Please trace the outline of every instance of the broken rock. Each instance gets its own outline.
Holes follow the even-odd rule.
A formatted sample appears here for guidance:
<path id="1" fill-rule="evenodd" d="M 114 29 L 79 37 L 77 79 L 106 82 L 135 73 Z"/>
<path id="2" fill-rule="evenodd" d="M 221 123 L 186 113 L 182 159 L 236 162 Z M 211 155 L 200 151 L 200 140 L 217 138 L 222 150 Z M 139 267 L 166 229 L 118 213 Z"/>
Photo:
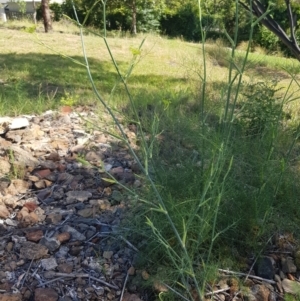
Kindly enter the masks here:
<path id="1" fill-rule="evenodd" d="M 42 258 L 48 254 L 48 249 L 43 245 L 30 242 L 24 242 L 21 247 L 20 252 L 20 257 L 26 259 L 32 260 L 36 259 L 40 259 Z"/>
<path id="2" fill-rule="evenodd" d="M 51 288 L 37 288 L 34 293 L 35 295 L 34 301 L 57 301 L 59 296 L 55 290 Z"/>

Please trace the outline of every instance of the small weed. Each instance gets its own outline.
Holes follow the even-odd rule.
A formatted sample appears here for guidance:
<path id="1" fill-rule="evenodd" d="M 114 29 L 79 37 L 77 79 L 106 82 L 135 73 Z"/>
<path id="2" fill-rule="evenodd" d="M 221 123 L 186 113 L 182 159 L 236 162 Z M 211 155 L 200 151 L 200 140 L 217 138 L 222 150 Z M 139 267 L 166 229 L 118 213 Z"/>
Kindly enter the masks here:
<path id="1" fill-rule="evenodd" d="M 71 106 L 76 106 L 77 103 L 78 105 L 79 97 L 78 95 L 74 95 L 69 92 L 66 92 L 64 96 L 61 97 L 60 102 L 61 105 L 68 106 L 73 107 Z"/>
<path id="2" fill-rule="evenodd" d="M 24 179 L 26 174 L 26 167 L 23 165 L 18 164 L 15 160 L 14 154 L 12 150 L 9 150 L 8 154 L 9 160 L 10 165 L 11 163 L 11 169 L 9 174 L 8 177 L 12 179 Z"/>

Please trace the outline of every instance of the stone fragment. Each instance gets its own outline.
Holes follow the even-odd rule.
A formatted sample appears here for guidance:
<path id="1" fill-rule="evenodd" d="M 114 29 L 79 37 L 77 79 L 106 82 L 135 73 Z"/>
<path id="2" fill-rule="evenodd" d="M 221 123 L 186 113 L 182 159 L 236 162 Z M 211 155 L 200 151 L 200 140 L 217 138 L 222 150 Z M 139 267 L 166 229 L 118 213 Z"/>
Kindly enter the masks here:
<path id="1" fill-rule="evenodd" d="M 300 293 L 300 283 L 298 282 L 287 279 L 283 279 L 282 282 L 282 287 L 285 293 L 289 293 L 295 295 L 299 295 Z"/>
<path id="2" fill-rule="evenodd" d="M 44 201 L 45 200 L 49 197 L 51 196 L 51 191 L 52 193 L 51 189 L 48 189 L 40 191 L 37 195 L 37 197 L 40 201 Z"/>
<path id="3" fill-rule="evenodd" d="M 274 266 L 274 262 L 273 258 L 265 256 L 266 257 L 259 258 L 256 263 L 254 267 L 254 269 L 257 277 L 258 276 L 267 279 L 273 279 L 275 272 Z"/>
<path id="4" fill-rule="evenodd" d="M 31 153 L 15 145 L 11 145 L 10 150 L 13 151 L 15 161 L 16 161 L 20 164 L 18 165 L 22 165 L 35 168 L 37 165 L 38 167 L 39 162 L 36 158 L 31 155 Z"/>
<path id="5" fill-rule="evenodd" d="M 73 266 L 71 264 L 63 263 L 61 264 L 59 264 L 57 268 L 59 272 L 63 273 L 67 273 L 68 274 L 72 272 L 73 270 Z"/>
<path id="6" fill-rule="evenodd" d="M 57 301 L 59 296 L 58 295 L 58 294 L 54 289 L 50 288 L 36 288 L 34 292 L 34 301 Z"/>
<path id="7" fill-rule="evenodd" d="M 90 151 L 85 155 L 85 159 L 89 162 L 92 163 L 98 163 L 102 161 L 103 155 L 101 153 L 97 153 L 94 151 Z"/>
<path id="8" fill-rule="evenodd" d="M 52 154 L 51 152 L 47 158 L 49 160 L 56 161 L 60 161 L 60 157 L 58 153 L 56 152 L 52 152 Z"/>
<path id="9" fill-rule="evenodd" d="M 128 270 L 128 275 L 132 276 L 135 275 L 135 269 L 132 265 Z"/>
<path id="10" fill-rule="evenodd" d="M 24 180 L 18 179 L 12 179 L 11 182 L 10 186 L 7 188 L 7 192 L 13 195 L 26 193 L 30 187 L 30 183 Z"/>
<path id="11" fill-rule="evenodd" d="M 42 267 L 47 271 L 49 270 L 53 270 L 57 267 L 57 263 L 55 258 L 53 257 L 49 257 L 51 258 L 42 259 L 41 262 Z"/>
<path id="12" fill-rule="evenodd" d="M 80 246 L 74 246 L 69 250 L 69 254 L 72 256 L 78 256 L 82 249 L 82 247 Z"/>
<path id="13" fill-rule="evenodd" d="M 113 255 L 113 251 L 104 251 L 103 254 L 103 258 L 107 259 L 111 259 L 111 258 Z"/>
<path id="14" fill-rule="evenodd" d="M 35 182 L 34 183 L 35 188 L 40 189 L 42 189 L 46 187 L 45 181 L 44 180 L 40 180 Z"/>
<path id="15" fill-rule="evenodd" d="M 268 288 L 263 285 L 260 285 L 256 284 L 250 288 L 251 294 L 257 299 L 255 300 L 264 301 L 268 301 L 269 296 L 270 292 Z"/>
<path id="16" fill-rule="evenodd" d="M 38 177 L 40 179 L 44 179 L 52 173 L 53 172 L 49 169 L 40 169 L 42 170 L 38 170 L 34 172 L 34 175 Z"/>
<path id="17" fill-rule="evenodd" d="M 53 225 L 60 223 L 62 219 L 62 215 L 58 213 L 49 213 L 51 214 L 47 215 L 46 220 L 45 219 L 46 223 L 51 224 L 55 224 Z"/>
<path id="18" fill-rule="evenodd" d="M 78 201 L 82 202 L 86 201 L 90 198 L 92 197 L 92 193 L 91 193 L 87 191 L 70 191 L 66 193 L 67 197 L 67 200 L 66 198 L 67 203 L 70 203 Z"/>
<path id="19" fill-rule="evenodd" d="M 91 217 L 94 215 L 94 209 L 92 208 L 83 208 L 85 209 L 78 210 L 77 214 L 81 216 L 86 218 Z"/>
<path id="20" fill-rule="evenodd" d="M 68 148 L 68 144 L 69 144 L 67 139 L 52 139 L 54 140 L 50 143 L 52 148 L 56 150 L 66 150 Z"/>
<path id="21" fill-rule="evenodd" d="M 4 192 L 4 191 L 8 186 L 9 188 L 10 183 L 11 183 L 10 179 L 9 179 L 5 177 L 1 178 L 0 179 L 0 191 Z"/>
<path id="22" fill-rule="evenodd" d="M 26 178 L 29 180 L 33 182 L 38 182 L 39 181 L 39 177 L 32 175 L 30 175 Z"/>
<path id="23" fill-rule="evenodd" d="M 25 203 L 24 203 L 23 207 L 27 208 L 28 210 L 28 212 L 32 212 L 37 209 L 38 206 L 36 202 L 29 201 Z"/>
<path id="24" fill-rule="evenodd" d="M 297 269 L 296 265 L 294 263 L 293 258 L 289 257 L 284 257 L 281 259 L 282 271 L 285 273 L 296 273 Z"/>
<path id="25" fill-rule="evenodd" d="M 0 148 L 2 149 L 6 149 L 10 148 L 10 147 L 12 144 L 12 142 L 2 138 L 1 136 L 0 138 Z M 0 135 L 1 133 L 1 125 L 0 127 Z"/>
<path id="26" fill-rule="evenodd" d="M 168 292 L 169 290 L 164 284 L 158 281 L 154 281 L 153 286 L 156 292 L 157 291 L 159 293 L 164 292 Z"/>
<path id="27" fill-rule="evenodd" d="M 40 230 L 36 230 L 32 231 L 26 233 L 26 237 L 28 241 L 37 242 L 43 237 L 43 231 L 39 229 Z"/>
<path id="28" fill-rule="evenodd" d="M 7 252 L 11 252 L 14 245 L 13 242 L 8 242 L 5 249 L 6 249 Z"/>
<path id="29" fill-rule="evenodd" d="M 126 292 L 123 297 L 122 301 L 143 301 L 135 294 L 131 294 Z"/>
<path id="30" fill-rule="evenodd" d="M 24 300 L 22 299 L 22 295 L 19 293 L 3 293 L 5 294 L 0 293 L 0 301 L 20 301 Z"/>
<path id="31" fill-rule="evenodd" d="M 15 195 L 8 194 L 4 196 L 2 200 L 4 204 L 8 207 L 14 208 L 19 205 L 19 199 L 20 199 L 19 197 Z"/>
<path id="32" fill-rule="evenodd" d="M 45 160 L 45 161 L 40 162 L 40 168 L 45 169 L 50 169 L 51 171 L 55 170 L 57 166 L 56 163 L 52 162 L 54 161 L 49 160 Z"/>
<path id="33" fill-rule="evenodd" d="M 141 274 L 143 279 L 146 280 L 148 280 L 150 276 L 148 272 L 144 270 L 143 270 Z"/>
<path id="34" fill-rule="evenodd" d="M 12 119 L 13 118 L 7 117 L 0 117 L 0 134 L 3 134 L 9 130 L 9 124 L 11 123 Z"/>
<path id="35" fill-rule="evenodd" d="M 6 207 L 5 205 L 1 205 L 0 203 L 0 218 L 4 218 L 4 219 L 9 217 L 10 213 Z"/>
<path id="36" fill-rule="evenodd" d="M 40 259 L 47 255 L 48 253 L 48 249 L 43 245 L 30 242 L 24 242 L 21 247 L 20 250 L 20 257 L 22 258 L 31 260 Z"/>
<path id="37" fill-rule="evenodd" d="M 6 160 L 2 159 L 0 159 L 0 176 L 1 174 L 4 175 L 9 173 L 11 168 L 11 164 Z"/>
<path id="38" fill-rule="evenodd" d="M 57 178 L 57 182 L 60 184 L 69 185 L 72 181 L 74 178 L 74 176 L 68 173 L 63 173 L 59 174 Z"/>
<path id="39" fill-rule="evenodd" d="M 71 235 L 72 240 L 74 240 L 85 241 L 86 239 L 85 235 L 82 234 L 74 228 L 68 225 L 64 225 L 62 229 L 63 232 L 69 232 Z"/>
<path id="40" fill-rule="evenodd" d="M 24 118 L 20 117 L 18 118 L 14 118 L 11 122 L 8 127 L 11 130 L 13 130 L 22 128 L 27 127 L 29 126 L 29 122 L 27 118 Z"/>
<path id="41" fill-rule="evenodd" d="M 55 238 L 50 238 L 44 237 L 40 240 L 39 244 L 43 245 L 44 246 L 51 252 L 53 252 L 58 249 L 60 245 L 60 241 L 59 241 Z"/>
<path id="42" fill-rule="evenodd" d="M 58 234 L 56 237 L 56 238 L 60 243 L 62 243 L 66 242 L 70 240 L 71 236 L 69 232 L 65 232 Z"/>

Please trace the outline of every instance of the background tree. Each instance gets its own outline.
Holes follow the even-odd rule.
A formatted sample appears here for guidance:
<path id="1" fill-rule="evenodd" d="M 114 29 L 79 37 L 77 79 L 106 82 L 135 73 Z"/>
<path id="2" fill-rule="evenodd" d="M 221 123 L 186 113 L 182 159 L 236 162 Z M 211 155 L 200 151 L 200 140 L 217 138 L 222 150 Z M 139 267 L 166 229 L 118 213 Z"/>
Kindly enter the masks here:
<path id="1" fill-rule="evenodd" d="M 160 20 L 162 12 L 162 8 L 164 1 L 146 0 L 110 0 L 106 2 L 106 28 L 112 30 L 120 30 L 129 31 L 136 35 L 137 32 L 158 31 L 160 24 Z M 103 28 L 103 7 L 101 1 L 93 8 L 93 13 L 89 14 L 88 18 L 86 21 L 86 25 L 91 25 L 99 28 Z M 74 0 L 75 5 L 80 22 L 82 22 L 90 8 L 94 5 L 94 0 Z M 74 14 L 71 0 L 66 0 L 62 7 L 64 13 L 73 18 L 74 18 Z"/>
<path id="2" fill-rule="evenodd" d="M 48 33 L 51 29 L 52 31 L 52 24 L 50 11 L 49 4 L 49 0 L 42 0 L 41 4 L 42 10 L 42 15 L 44 23 L 44 28 L 46 33 Z"/>

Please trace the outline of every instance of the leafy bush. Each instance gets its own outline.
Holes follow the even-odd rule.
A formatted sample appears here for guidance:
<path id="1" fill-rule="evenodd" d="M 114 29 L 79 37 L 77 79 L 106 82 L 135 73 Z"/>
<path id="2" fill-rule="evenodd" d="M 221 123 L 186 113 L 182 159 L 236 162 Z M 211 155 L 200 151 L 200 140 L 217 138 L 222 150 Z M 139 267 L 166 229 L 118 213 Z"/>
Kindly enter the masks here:
<path id="1" fill-rule="evenodd" d="M 244 100 L 242 102 L 242 108 L 240 113 L 241 121 L 246 128 L 247 134 L 252 135 L 258 134 L 262 134 L 268 127 L 272 127 L 276 125 L 280 120 L 282 116 L 281 112 L 282 110 L 282 105 L 279 101 L 279 98 L 276 97 L 276 94 L 280 89 L 277 88 L 277 81 L 275 80 L 271 82 L 260 82 L 253 84 L 247 84 L 244 88 L 242 95 L 244 96 Z"/>

